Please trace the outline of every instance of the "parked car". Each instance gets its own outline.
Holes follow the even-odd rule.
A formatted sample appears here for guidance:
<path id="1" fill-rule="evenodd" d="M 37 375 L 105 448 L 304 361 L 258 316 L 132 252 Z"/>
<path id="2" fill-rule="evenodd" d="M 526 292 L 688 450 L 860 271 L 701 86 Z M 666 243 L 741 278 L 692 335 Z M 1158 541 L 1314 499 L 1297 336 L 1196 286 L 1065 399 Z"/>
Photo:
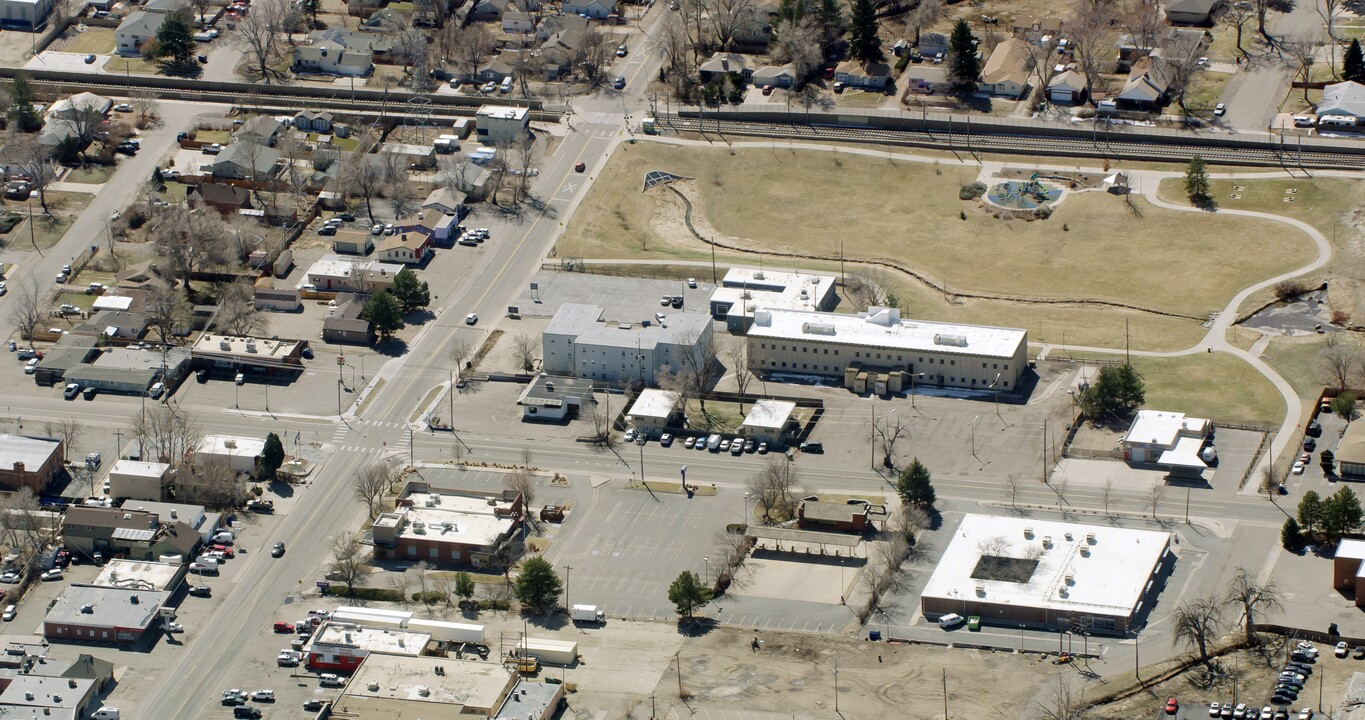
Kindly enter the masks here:
<path id="1" fill-rule="evenodd" d="M 327 705 L 327 701 L 325 701 L 314 698 L 308 700 L 303 703 L 303 709 L 310 711 L 320 711 Z"/>
<path id="2" fill-rule="evenodd" d="M 758 444 L 757 451 L 760 454 L 767 454 L 768 450 L 769 450 L 767 442 L 761 442 Z"/>
<path id="3" fill-rule="evenodd" d="M 693 449 L 696 444 L 697 438 L 693 437 L 688 437 L 684 442 L 685 449 Z"/>
<path id="4" fill-rule="evenodd" d="M 84 59 L 85 64 L 92 64 L 97 60 L 96 55 L 92 54 L 87 54 Z"/>
<path id="5" fill-rule="evenodd" d="M 1221 102 L 1216 104 L 1214 110 L 1213 114 L 1220 117 L 1224 115 L 1226 111 L 1226 104 Z"/>
<path id="6" fill-rule="evenodd" d="M 160 398 L 165 391 L 165 385 L 161 382 L 157 382 L 152 385 L 148 392 L 148 396 L 154 399 Z"/>
<path id="7" fill-rule="evenodd" d="M 291 633 L 295 631 L 295 625 L 281 621 L 277 621 L 273 623 L 273 631 L 277 633 Z"/>
<path id="8" fill-rule="evenodd" d="M 32 358 L 24 365 L 24 373 L 31 375 L 36 372 L 39 361 L 37 358 Z"/>
<path id="9" fill-rule="evenodd" d="M 234 706 L 242 704 L 246 702 L 246 696 L 244 692 L 238 689 L 231 689 L 223 692 L 220 701 L 223 706 Z"/>
<path id="10" fill-rule="evenodd" d="M 52 568 L 42 573 L 40 578 L 44 581 L 53 581 L 62 579 L 63 575 L 63 571 L 59 568 Z"/>
<path id="11" fill-rule="evenodd" d="M 1303 461 L 1296 461 L 1293 465 L 1291 470 L 1292 474 L 1297 475 L 1302 475 L 1305 469 L 1305 465 Z"/>
<path id="12" fill-rule="evenodd" d="M 823 453 L 823 445 L 819 442 L 804 442 L 800 444 L 799 449 L 803 452 L 808 453 L 819 454 Z"/>
<path id="13" fill-rule="evenodd" d="M 6 622 L 13 621 L 17 615 L 17 605 L 11 604 L 6 606 L 2 614 L 0 614 L 0 619 Z"/>
<path id="14" fill-rule="evenodd" d="M 188 590 L 189 595 L 201 597 L 211 597 L 211 588 L 206 585 L 191 585 Z"/>
<path id="15" fill-rule="evenodd" d="M 260 702 L 274 702 L 276 698 L 273 690 L 265 689 L 259 689 L 251 693 L 251 699 Z"/>
<path id="16" fill-rule="evenodd" d="M 1168 699 L 1165 705 L 1165 713 L 1169 715 L 1174 715 L 1178 712 L 1179 708 L 1177 697 L 1171 695 Z"/>
<path id="17" fill-rule="evenodd" d="M 613 88 L 619 90 L 624 89 L 626 84 L 626 80 L 624 76 L 618 76 L 613 83 Z"/>
<path id="18" fill-rule="evenodd" d="M 1349 646 L 1347 642 L 1343 641 L 1336 644 L 1334 652 L 1335 656 L 1339 658 L 1345 658 L 1349 652 Z"/>
<path id="19" fill-rule="evenodd" d="M 82 389 L 82 394 L 83 398 L 88 401 L 92 400 L 96 397 L 97 393 L 97 389 L 93 386 L 88 386 Z"/>
<path id="20" fill-rule="evenodd" d="M 660 438 L 660 445 L 663 447 L 668 447 L 672 445 L 673 439 L 672 435 L 669 433 L 663 433 Z"/>
<path id="21" fill-rule="evenodd" d="M 688 287 L 692 289 L 696 289 L 698 287 L 697 282 L 695 278 L 688 278 L 687 283 Z"/>
<path id="22" fill-rule="evenodd" d="M 262 711 L 258 708 L 243 705 L 234 707 L 233 716 L 235 718 L 253 719 L 262 717 Z"/>
<path id="23" fill-rule="evenodd" d="M 0 574 L 0 583 L 7 583 L 11 584 L 19 582 L 20 577 L 19 573 L 11 570 Z"/>
<path id="24" fill-rule="evenodd" d="M 282 649 L 277 656 L 277 665 L 280 667 L 294 667 L 299 665 L 300 659 L 294 650 L 288 649 Z"/>
<path id="25" fill-rule="evenodd" d="M 320 685 L 326 687 L 330 686 L 334 687 L 338 687 L 344 684 L 344 683 L 340 677 L 331 673 L 324 673 L 319 676 Z"/>
<path id="26" fill-rule="evenodd" d="M 737 456 L 742 455 L 744 450 L 744 444 L 739 438 L 732 440 L 730 449 L 731 455 Z"/>
<path id="27" fill-rule="evenodd" d="M 636 431 L 632 428 L 628 428 L 625 432 L 623 438 L 626 443 L 634 442 L 636 435 Z"/>
<path id="28" fill-rule="evenodd" d="M 617 48 L 616 53 L 616 57 L 625 57 L 628 53 L 628 49 L 627 44 L 623 43 Z"/>
<path id="29" fill-rule="evenodd" d="M 202 154 L 215 155 L 220 154 L 223 148 L 222 144 L 216 143 L 211 143 L 213 144 L 206 145 L 201 148 Z"/>

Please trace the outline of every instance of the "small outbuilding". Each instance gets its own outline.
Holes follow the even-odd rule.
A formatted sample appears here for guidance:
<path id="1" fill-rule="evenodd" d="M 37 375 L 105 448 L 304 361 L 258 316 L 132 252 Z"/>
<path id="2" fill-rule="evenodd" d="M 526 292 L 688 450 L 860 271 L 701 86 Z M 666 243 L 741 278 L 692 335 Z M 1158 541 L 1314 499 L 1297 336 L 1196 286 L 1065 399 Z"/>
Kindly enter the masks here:
<path id="1" fill-rule="evenodd" d="M 791 401 L 764 399 L 754 403 L 745 417 L 740 428 L 741 435 L 756 442 L 765 442 L 776 449 L 784 446 L 789 438 L 794 435 L 793 416 L 797 404 Z"/>
<path id="2" fill-rule="evenodd" d="M 643 431 L 651 435 L 661 434 L 667 427 L 680 424 L 684 416 L 684 411 L 679 394 L 672 391 L 647 388 L 641 391 L 627 412 L 628 422 L 638 431 Z"/>
<path id="3" fill-rule="evenodd" d="M 523 410 L 523 422 L 542 421 L 559 422 L 577 414 L 583 404 L 592 401 L 592 381 L 575 378 L 540 374 L 533 379 L 519 397 L 517 403 Z"/>

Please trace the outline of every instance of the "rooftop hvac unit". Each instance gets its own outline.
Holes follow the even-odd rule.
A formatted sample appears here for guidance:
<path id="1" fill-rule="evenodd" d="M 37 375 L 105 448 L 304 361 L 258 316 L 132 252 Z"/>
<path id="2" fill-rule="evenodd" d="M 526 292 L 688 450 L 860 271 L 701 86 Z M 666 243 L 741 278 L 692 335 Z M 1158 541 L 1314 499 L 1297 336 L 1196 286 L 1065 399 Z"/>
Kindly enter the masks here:
<path id="1" fill-rule="evenodd" d="M 1073 539 L 1073 534 L 1069 531 L 1064 533 L 1064 536 L 1067 541 L 1072 541 Z"/>
<path id="2" fill-rule="evenodd" d="M 440 505 L 441 503 L 442 498 L 440 493 L 434 493 L 433 496 L 435 500 L 436 505 Z"/>
<path id="3" fill-rule="evenodd" d="M 220 341 L 219 346 L 221 351 L 230 351 L 231 347 L 230 341 L 225 338 Z"/>
<path id="4" fill-rule="evenodd" d="M 418 535 L 425 534 L 425 523 L 421 521 L 414 521 L 413 526 L 413 532 Z"/>
<path id="5" fill-rule="evenodd" d="M 86 604 L 81 606 L 80 611 L 83 613 L 88 614 L 93 613 L 93 604 Z"/>
<path id="6" fill-rule="evenodd" d="M 1052 540 L 1051 536 L 1043 536 L 1042 543 L 1044 548 L 1051 548 Z"/>
<path id="7" fill-rule="evenodd" d="M 32 692 L 28 691 L 25 691 L 24 696 L 25 696 L 25 700 L 30 701 L 34 700 L 34 696 Z"/>
<path id="8" fill-rule="evenodd" d="M 380 685 L 376 682 L 371 682 L 367 687 L 368 690 L 372 692 L 378 692 Z"/>
<path id="9" fill-rule="evenodd" d="M 1058 595 L 1063 597 L 1067 595 L 1067 590 L 1065 586 L 1062 586 L 1058 588 Z"/>
<path id="10" fill-rule="evenodd" d="M 967 337 L 963 335 L 939 334 L 934 335 L 934 344 L 941 345 L 959 347 L 966 347 L 968 343 Z"/>
<path id="11" fill-rule="evenodd" d="M 756 280 L 761 280 L 766 279 L 762 270 L 753 273 L 753 278 Z"/>
<path id="12" fill-rule="evenodd" d="M 1095 533 L 1091 532 L 1086 534 L 1086 542 L 1092 544 L 1096 543 L 1096 537 Z"/>
<path id="13" fill-rule="evenodd" d="M 985 596 L 985 589 L 983 585 L 978 585 L 975 587 L 975 591 L 978 596 Z"/>
<path id="14" fill-rule="evenodd" d="M 1091 554 L 1088 546 L 1083 545 L 1080 549 L 1080 553 L 1083 557 L 1087 557 Z"/>
<path id="15" fill-rule="evenodd" d="M 257 345 L 255 341 L 256 340 L 248 339 L 245 346 L 248 353 L 257 353 Z"/>
<path id="16" fill-rule="evenodd" d="M 1064 577 L 1065 582 L 1067 585 L 1071 585 L 1075 583 L 1075 577 L 1073 573 L 1067 573 Z"/>
<path id="17" fill-rule="evenodd" d="M 1024 537 L 1028 538 L 1032 537 L 1033 533 L 1033 528 L 1026 526 L 1023 530 Z"/>
<path id="18" fill-rule="evenodd" d="M 435 503 L 434 499 L 428 496 L 423 503 L 425 507 L 434 507 Z"/>

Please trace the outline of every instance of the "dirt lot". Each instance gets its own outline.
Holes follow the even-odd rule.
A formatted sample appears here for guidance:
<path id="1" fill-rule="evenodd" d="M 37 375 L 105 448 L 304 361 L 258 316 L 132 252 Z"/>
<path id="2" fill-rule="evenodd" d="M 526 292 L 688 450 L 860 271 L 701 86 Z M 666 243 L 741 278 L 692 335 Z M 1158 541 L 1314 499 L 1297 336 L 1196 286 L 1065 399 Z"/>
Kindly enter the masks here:
<path id="1" fill-rule="evenodd" d="M 968 718 L 998 718 L 1018 716 L 1020 708 L 1027 706 L 1051 667 L 1033 656 L 920 646 L 873 644 L 854 639 L 798 634 L 760 633 L 761 650 L 751 650 L 754 632 L 723 628 L 683 642 L 679 654 L 682 686 L 690 707 L 718 707 L 759 710 L 812 717 L 833 717 L 833 665 L 838 660 L 839 711 L 847 718 L 904 717 L 940 717 L 943 701 L 941 671 L 946 671 L 951 716 Z M 678 666 L 672 663 L 653 692 L 661 711 L 673 705 L 686 716 L 678 697 Z M 982 693 L 978 678 L 991 677 L 991 691 Z M 648 713 L 649 699 L 636 706 Z"/>

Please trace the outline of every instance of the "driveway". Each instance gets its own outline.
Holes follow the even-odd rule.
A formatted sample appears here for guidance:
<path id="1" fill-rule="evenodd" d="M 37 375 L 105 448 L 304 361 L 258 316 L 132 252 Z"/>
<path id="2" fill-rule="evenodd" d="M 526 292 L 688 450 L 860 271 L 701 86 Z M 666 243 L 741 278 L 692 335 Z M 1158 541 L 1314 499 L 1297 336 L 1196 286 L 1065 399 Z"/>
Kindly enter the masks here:
<path id="1" fill-rule="evenodd" d="M 1251 64 L 1229 81 L 1220 99 L 1227 106 L 1222 122 L 1236 129 L 1247 130 L 1259 130 L 1267 127 L 1289 87 L 1292 73 L 1278 57 L 1268 54 L 1259 57 L 1253 56 Z M 1273 16 L 1269 24 L 1272 35 L 1291 38 L 1322 32 L 1322 21 L 1316 10 L 1317 2 L 1297 2 L 1291 12 Z M 1244 46 L 1250 50 L 1256 34 L 1254 24 L 1244 32 Z"/>

